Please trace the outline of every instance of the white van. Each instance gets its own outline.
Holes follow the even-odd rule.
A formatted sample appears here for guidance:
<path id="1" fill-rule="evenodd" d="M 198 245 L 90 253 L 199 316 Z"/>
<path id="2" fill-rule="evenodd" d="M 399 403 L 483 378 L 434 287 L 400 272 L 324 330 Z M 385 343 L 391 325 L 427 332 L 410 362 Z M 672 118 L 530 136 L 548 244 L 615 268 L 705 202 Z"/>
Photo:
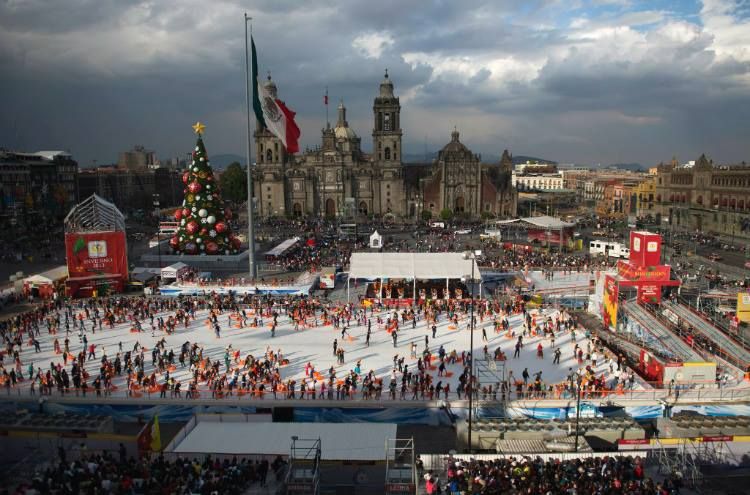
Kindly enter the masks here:
<path id="1" fill-rule="evenodd" d="M 591 256 L 601 255 L 609 257 L 624 259 L 624 258 L 628 258 L 630 253 L 629 248 L 618 242 L 610 242 L 602 240 L 594 240 L 590 242 L 589 252 Z"/>

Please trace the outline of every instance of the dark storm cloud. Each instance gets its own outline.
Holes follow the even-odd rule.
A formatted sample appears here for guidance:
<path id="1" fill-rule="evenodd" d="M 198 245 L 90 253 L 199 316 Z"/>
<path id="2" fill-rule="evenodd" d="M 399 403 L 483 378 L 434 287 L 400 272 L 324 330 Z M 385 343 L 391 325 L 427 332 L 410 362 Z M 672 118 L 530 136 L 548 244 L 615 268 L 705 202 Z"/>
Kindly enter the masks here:
<path id="1" fill-rule="evenodd" d="M 746 24 L 725 0 L 715 0 L 702 12 L 667 12 L 591 2 L 435 1 L 231 1 L 162 0 L 157 2 L 110 0 L 70 0 L 63 2 L 28 0 L 0 2 L 0 65 L 5 68 L 0 101 L 4 111 L 0 119 L 1 146 L 31 149 L 67 148 L 84 164 L 113 161 L 117 152 L 139 142 L 157 150 L 162 157 L 181 155 L 191 148 L 190 123 L 199 118 L 208 124 L 207 142 L 210 153 L 244 153 L 244 58 L 242 12 L 252 15 L 261 71 L 271 71 L 282 98 L 298 113 L 303 145 L 316 145 L 326 116 L 321 97 L 328 86 L 333 122 L 339 98 L 345 101 L 350 124 L 370 148 L 372 99 L 387 67 L 402 100 L 405 148 L 422 152 L 426 140 L 432 148 L 443 144 L 454 124 L 461 126 L 461 137 L 477 152 L 497 154 L 499 148 L 566 161 L 598 162 L 638 160 L 648 164 L 677 154 L 688 159 L 701 150 L 724 162 L 748 159 L 746 114 L 750 113 L 750 54 Z"/>

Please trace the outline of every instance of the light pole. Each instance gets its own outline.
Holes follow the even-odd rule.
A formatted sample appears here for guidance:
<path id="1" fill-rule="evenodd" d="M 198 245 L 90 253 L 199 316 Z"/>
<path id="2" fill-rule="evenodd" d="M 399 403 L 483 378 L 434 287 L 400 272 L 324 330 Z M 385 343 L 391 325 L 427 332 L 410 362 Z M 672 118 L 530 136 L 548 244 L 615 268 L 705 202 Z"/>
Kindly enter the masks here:
<path id="1" fill-rule="evenodd" d="M 475 251 L 468 251 L 464 253 L 464 259 L 471 261 L 471 274 L 469 278 L 471 286 L 470 321 L 470 362 L 469 395 L 468 435 L 468 443 L 469 453 L 473 452 L 472 443 L 473 410 L 474 386 L 474 364 L 475 360 L 474 351 L 474 337 L 475 320 L 474 315 L 475 295 L 474 291 L 475 283 L 474 284 L 476 258 L 482 254 L 480 249 Z"/>
<path id="2" fill-rule="evenodd" d="M 156 235 L 157 239 L 158 265 L 160 270 L 162 267 L 160 245 L 161 247 L 160 236 L 160 195 L 157 193 L 152 195 L 153 201 L 153 205 L 155 209 L 157 220 L 157 231 Z"/>
<path id="3" fill-rule="evenodd" d="M 575 443 L 574 450 L 577 454 L 578 450 L 579 438 L 579 430 L 580 408 L 580 402 L 582 378 L 579 373 L 577 377 L 577 385 L 576 392 L 577 390 L 576 407 L 575 435 Z"/>
<path id="4" fill-rule="evenodd" d="M 245 13 L 244 16 L 245 41 L 245 66 L 246 98 L 247 139 L 247 152 L 246 156 L 247 168 L 247 206 L 248 228 L 249 271 L 249 277 L 254 280 L 257 276 L 257 268 L 255 262 L 254 223 L 253 218 L 253 183 L 251 171 L 251 142 L 252 138 L 250 129 L 251 125 L 250 108 L 250 81 L 249 66 L 248 43 L 248 22 L 253 19 Z"/>

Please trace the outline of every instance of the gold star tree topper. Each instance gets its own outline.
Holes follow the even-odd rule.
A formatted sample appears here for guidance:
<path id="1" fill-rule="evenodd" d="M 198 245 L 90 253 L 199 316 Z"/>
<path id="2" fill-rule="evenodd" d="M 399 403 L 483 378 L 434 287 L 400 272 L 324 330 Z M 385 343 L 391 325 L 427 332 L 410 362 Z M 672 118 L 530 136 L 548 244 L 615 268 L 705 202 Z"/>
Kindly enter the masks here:
<path id="1" fill-rule="evenodd" d="M 200 135 L 204 132 L 205 126 L 205 125 L 198 121 L 192 127 L 195 133 Z"/>

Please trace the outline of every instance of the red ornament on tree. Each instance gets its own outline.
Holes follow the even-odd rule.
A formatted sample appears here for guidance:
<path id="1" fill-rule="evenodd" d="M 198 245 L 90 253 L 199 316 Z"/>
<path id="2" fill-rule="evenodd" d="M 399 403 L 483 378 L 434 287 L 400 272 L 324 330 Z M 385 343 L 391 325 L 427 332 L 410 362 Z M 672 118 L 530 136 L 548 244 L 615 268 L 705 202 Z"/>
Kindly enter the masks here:
<path id="1" fill-rule="evenodd" d="M 179 241 L 177 237 L 178 236 L 175 236 L 171 238 L 169 242 L 171 247 L 173 248 L 177 248 L 179 245 Z"/>
<path id="2" fill-rule="evenodd" d="M 199 235 L 204 236 L 206 236 L 208 234 L 208 230 L 206 228 L 202 228 L 199 233 Z"/>
<path id="3" fill-rule="evenodd" d="M 192 181 L 188 186 L 188 190 L 192 193 L 195 194 L 201 191 L 202 187 L 201 184 L 196 181 Z"/>
<path id="4" fill-rule="evenodd" d="M 187 184 L 189 180 L 189 172 L 187 171 L 185 171 L 182 176 L 182 179 L 183 183 Z"/>
<path id="5" fill-rule="evenodd" d="M 232 247 L 236 248 L 234 249 L 239 249 L 241 246 L 241 241 L 240 239 L 236 237 L 231 237 L 230 240 Z"/>
<path id="6" fill-rule="evenodd" d="M 190 216 L 190 210 L 187 208 L 183 208 L 182 213 L 183 218 L 186 218 Z"/>
<path id="7" fill-rule="evenodd" d="M 183 214 L 183 210 L 179 209 L 177 209 L 174 214 L 174 217 L 177 221 L 181 220 Z"/>
<path id="8" fill-rule="evenodd" d="M 214 254 L 218 252 L 219 248 L 218 244 L 215 242 L 211 241 L 207 243 L 206 242 L 206 247 L 205 249 L 208 254 Z"/>
<path id="9" fill-rule="evenodd" d="M 195 232 L 199 229 L 199 225 L 194 221 L 190 221 L 186 226 L 186 230 L 190 235 L 195 234 Z"/>
<path id="10" fill-rule="evenodd" d="M 215 224 L 215 229 L 217 233 L 223 233 L 227 230 L 227 226 L 225 222 L 221 221 Z"/>

